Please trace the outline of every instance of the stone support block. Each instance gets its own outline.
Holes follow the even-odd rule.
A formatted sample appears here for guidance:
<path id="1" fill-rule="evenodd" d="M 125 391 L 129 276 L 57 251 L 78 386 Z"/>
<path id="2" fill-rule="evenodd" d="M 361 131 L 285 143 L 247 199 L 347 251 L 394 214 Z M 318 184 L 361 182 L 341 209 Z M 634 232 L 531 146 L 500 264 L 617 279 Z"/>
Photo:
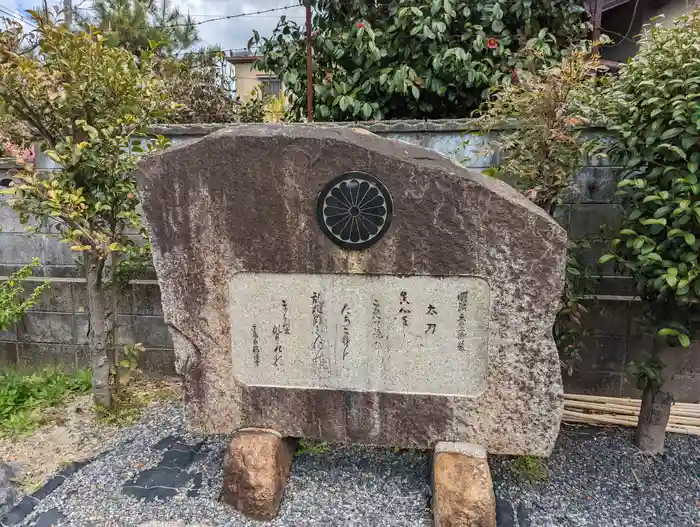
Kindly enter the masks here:
<path id="1" fill-rule="evenodd" d="M 433 466 L 433 511 L 435 527 L 496 527 L 496 505 L 491 476 L 485 449 L 475 444 L 459 442 L 439 442 L 435 448 Z"/>
<path id="2" fill-rule="evenodd" d="M 233 506 L 248 517 L 258 520 L 271 520 L 276 517 L 281 503 L 285 486 L 291 467 L 294 451 L 294 441 L 284 438 L 274 430 L 255 428 L 246 428 L 238 431 L 234 434 L 224 461 L 224 486 L 222 496 L 223 501 Z"/>

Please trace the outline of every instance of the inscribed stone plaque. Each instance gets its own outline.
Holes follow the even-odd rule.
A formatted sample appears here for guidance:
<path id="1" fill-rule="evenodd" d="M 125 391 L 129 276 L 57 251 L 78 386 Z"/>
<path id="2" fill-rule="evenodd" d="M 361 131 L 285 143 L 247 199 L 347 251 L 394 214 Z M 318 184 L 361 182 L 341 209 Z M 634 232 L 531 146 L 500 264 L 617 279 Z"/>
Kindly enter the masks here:
<path id="1" fill-rule="evenodd" d="M 222 434 L 244 427 L 268 427 L 286 436 L 390 446 L 429 448 L 439 441 L 466 441 L 483 445 L 490 453 L 546 456 L 554 446 L 563 409 L 561 370 L 551 328 L 560 305 L 566 255 L 566 233 L 548 214 L 502 182 L 465 169 L 434 152 L 337 125 L 284 124 L 238 125 L 151 156 L 140 164 L 137 177 L 163 300 L 164 319 L 169 326 L 185 391 L 188 424 L 200 432 Z M 361 210 L 364 201 L 332 202 L 326 192 L 346 180 L 351 198 L 369 182 L 382 182 L 384 204 Z M 380 216 L 384 222 L 378 231 L 333 230 L 345 210 L 354 218 L 362 212 Z M 413 123 L 423 130 L 430 123 Z"/>
<path id="2" fill-rule="evenodd" d="M 485 389 L 490 301 L 487 281 L 476 277 L 386 276 L 375 275 L 238 273 L 231 280 L 231 319 L 233 354 L 233 369 L 239 381 L 249 386 L 329 389 L 464 396 L 476 396 Z"/>

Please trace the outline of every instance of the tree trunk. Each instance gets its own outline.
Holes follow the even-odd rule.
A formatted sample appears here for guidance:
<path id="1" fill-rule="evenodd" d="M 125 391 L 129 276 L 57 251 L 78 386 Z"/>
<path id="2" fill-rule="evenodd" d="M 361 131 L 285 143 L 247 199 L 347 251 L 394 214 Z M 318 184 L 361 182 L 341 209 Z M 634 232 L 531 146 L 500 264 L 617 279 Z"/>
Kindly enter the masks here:
<path id="1" fill-rule="evenodd" d="M 659 454 L 664 453 L 665 431 L 670 415 L 671 405 L 674 399 L 672 395 L 662 389 L 647 385 L 643 393 L 641 407 L 635 437 L 635 444 L 644 452 L 655 454 Z"/>
<path id="2" fill-rule="evenodd" d="M 89 344 L 91 356 L 93 392 L 94 403 L 99 406 L 108 409 L 112 407 L 112 400 L 109 383 L 110 379 L 110 364 L 107 352 L 108 334 L 106 304 L 106 297 L 102 280 L 102 274 L 105 261 L 90 253 L 85 255 L 90 327 L 89 336 Z"/>

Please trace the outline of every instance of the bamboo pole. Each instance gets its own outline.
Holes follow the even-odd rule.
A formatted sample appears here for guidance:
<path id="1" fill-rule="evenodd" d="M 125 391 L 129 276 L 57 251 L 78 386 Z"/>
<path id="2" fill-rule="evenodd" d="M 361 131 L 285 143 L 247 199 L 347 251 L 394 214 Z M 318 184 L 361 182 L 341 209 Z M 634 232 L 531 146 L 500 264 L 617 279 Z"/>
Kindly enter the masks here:
<path id="1" fill-rule="evenodd" d="M 591 414 L 579 412 L 572 410 L 564 409 L 564 417 L 585 417 L 591 420 L 595 420 L 599 418 L 614 419 L 621 421 L 632 423 L 636 425 L 637 421 L 637 416 L 610 414 Z M 675 426 L 678 425 L 686 425 L 700 428 L 700 419 L 687 418 L 675 416 L 671 416 L 668 423 Z"/>
<path id="2" fill-rule="evenodd" d="M 637 421 L 626 422 L 620 421 L 615 418 L 605 418 L 601 419 L 602 416 L 593 416 L 584 414 L 582 417 L 568 416 L 563 419 L 567 422 L 572 422 L 595 425 L 598 424 L 606 424 L 628 426 L 635 426 Z M 700 436 L 700 427 L 697 427 L 678 425 L 669 424 L 666 429 L 667 432 L 698 436 Z"/>
<path id="3" fill-rule="evenodd" d="M 596 402 L 607 402 L 620 405 L 633 405 L 640 406 L 641 402 L 639 399 L 625 398 L 579 394 L 565 394 L 564 399 L 567 400 L 572 400 Z M 700 403 L 674 403 L 673 408 L 682 408 L 694 410 L 700 410 Z"/>
<path id="4" fill-rule="evenodd" d="M 563 417 L 564 421 L 591 424 L 607 424 L 629 426 L 636 426 L 641 402 L 635 399 L 572 394 L 565 396 Z M 666 430 L 669 432 L 700 436 L 700 404 L 680 403 L 672 406 L 669 421 Z"/>
<path id="5" fill-rule="evenodd" d="M 601 403 L 595 403 L 583 401 L 570 401 L 565 399 L 564 408 L 584 409 L 612 413 L 618 413 L 630 415 L 639 415 L 639 406 L 631 406 Z M 673 405 L 671 411 L 671 415 L 681 417 L 696 418 L 700 419 L 700 408 L 693 410 L 677 409 Z"/>

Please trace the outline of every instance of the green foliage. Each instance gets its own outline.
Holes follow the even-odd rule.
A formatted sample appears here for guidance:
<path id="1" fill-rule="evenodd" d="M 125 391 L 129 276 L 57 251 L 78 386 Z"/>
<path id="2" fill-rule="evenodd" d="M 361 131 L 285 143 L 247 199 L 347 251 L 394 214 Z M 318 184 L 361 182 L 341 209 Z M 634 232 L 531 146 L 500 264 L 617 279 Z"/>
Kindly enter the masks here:
<path id="1" fill-rule="evenodd" d="M 236 121 L 235 102 L 232 92 L 232 80 L 229 67 L 225 60 L 225 52 L 213 48 L 196 52 L 188 53 L 181 57 L 165 57 L 156 64 L 158 74 L 163 81 L 169 97 L 180 106 L 170 120 L 179 123 L 227 123 Z"/>
<path id="2" fill-rule="evenodd" d="M 78 11 L 76 19 L 83 29 L 90 31 L 91 26 L 96 26 L 106 37 L 111 45 L 118 45 L 137 55 L 150 52 L 154 42 L 159 54 L 168 55 L 189 48 L 199 40 L 196 27 L 190 16 L 181 14 L 178 8 L 173 6 L 169 0 L 95 0 L 92 4 L 92 10 Z M 90 15 L 84 16 L 85 11 Z"/>
<path id="3" fill-rule="evenodd" d="M 38 171 L 27 163 L 13 178 L 9 202 L 25 224 L 32 217 L 51 223 L 62 242 L 70 244 L 72 250 L 84 254 L 89 295 L 91 332 L 90 339 L 96 400 L 110 406 L 107 330 L 110 311 L 106 309 L 105 293 L 110 273 L 108 262 L 123 262 L 133 259 L 142 260 L 149 252 L 147 237 L 137 210 L 138 201 L 133 170 L 140 156 L 169 144 L 162 136 L 148 136 L 149 125 L 166 120 L 175 108 L 154 69 L 155 55 L 149 51 L 142 51 L 138 58 L 124 48 L 111 46 L 101 33 L 91 29 L 75 34 L 44 16 L 31 12 L 38 29 L 28 34 L 18 23 L 6 20 L 6 29 L 0 33 L 0 110 L 11 131 L 22 129 L 57 166 L 54 171 Z M 146 243 L 138 244 L 128 233 L 130 229 L 140 232 Z"/>
<path id="4" fill-rule="evenodd" d="M 562 306 L 558 313 L 553 330 L 553 335 L 559 354 L 562 368 L 571 376 L 581 359 L 581 353 L 583 349 L 583 343 L 582 338 L 586 333 L 583 323 L 583 318 L 588 311 L 587 307 L 582 302 L 582 298 L 585 294 L 590 293 L 591 285 L 594 280 L 589 267 L 583 266 L 576 256 L 576 252 L 581 246 L 587 244 L 569 241 L 566 265 L 565 286 L 562 298 Z"/>
<path id="5" fill-rule="evenodd" d="M 91 380 L 90 372 L 82 369 L 71 376 L 57 369 L 47 370 L 30 375 L 24 375 L 12 370 L 0 371 L 0 437 L 20 435 L 30 432 L 42 423 L 37 413 L 40 409 L 64 403 L 71 395 L 90 392 Z"/>
<path id="6" fill-rule="evenodd" d="M 74 251 L 89 251 L 102 260 L 113 251 L 127 256 L 147 251 L 124 234 L 127 228 L 142 230 L 140 218 L 136 211 L 138 203 L 135 182 L 131 174 L 139 155 L 167 144 L 162 136 L 140 144 L 131 142 L 143 137 L 147 126 L 169 114 L 173 110 L 161 83 L 152 71 L 152 56 L 144 52 L 137 61 L 127 50 L 109 46 L 98 32 L 72 33 L 37 16 L 34 20 L 39 24 L 36 53 L 23 53 L 23 44 L 35 37 L 26 35 L 20 26 L 9 22 L 6 30 L 0 34 L 0 99 L 4 115 L 26 127 L 42 149 L 60 168 L 55 172 L 39 173 L 29 164 L 15 178 L 17 183 L 9 190 L 13 197 L 10 203 L 25 222 L 31 216 L 53 221 L 63 241 L 69 243 Z"/>
<path id="7" fill-rule="evenodd" d="M 658 358 L 656 358 L 648 355 L 639 361 L 630 361 L 627 365 L 627 371 L 636 381 L 636 386 L 639 390 L 643 390 L 649 385 L 656 389 L 660 388 L 663 383 L 662 372 L 665 366 Z"/>
<path id="8" fill-rule="evenodd" d="M 125 427 L 133 425 L 138 420 L 149 405 L 155 402 L 169 402 L 175 400 L 179 397 L 180 392 L 171 385 L 164 383 L 129 382 L 115 397 L 116 403 L 109 409 L 96 405 L 100 421 L 104 424 Z"/>
<path id="9" fill-rule="evenodd" d="M 32 275 L 32 269 L 40 264 L 38 258 L 34 258 L 31 263 L 11 275 L 7 280 L 0 282 L 0 332 L 5 331 L 12 327 L 16 322 L 20 320 L 29 309 L 37 303 L 44 289 L 50 286 L 50 282 L 46 281 L 37 287 L 27 295 L 25 293 L 25 280 Z"/>
<path id="10" fill-rule="evenodd" d="M 313 22 L 314 83 L 315 121 L 466 117 L 486 98 L 490 87 L 509 82 L 513 69 L 533 69 L 539 64 L 556 62 L 560 57 L 559 48 L 584 37 L 589 27 L 583 21 L 583 3 L 575 0 L 514 0 L 510 2 L 466 0 L 404 0 L 376 3 L 363 0 L 319 0 Z M 264 58 L 256 65 L 259 69 L 273 73 L 282 79 L 291 99 L 290 117 L 300 119 L 305 115 L 306 95 L 306 61 L 304 28 L 283 16 L 271 38 L 262 38 L 256 31 L 248 46 L 256 45 Z M 532 51 L 524 56 L 522 49 Z"/>
<path id="11" fill-rule="evenodd" d="M 522 482 L 535 483 L 548 480 L 548 471 L 543 459 L 535 456 L 519 456 L 510 462 L 510 471 Z"/>
<path id="12" fill-rule="evenodd" d="M 655 306 L 654 311 L 661 317 L 670 317 L 688 310 L 688 305 L 700 299 L 700 239 L 700 115 L 700 8 L 678 19 L 672 27 L 651 27 L 636 56 L 625 66 L 606 92 L 604 111 L 608 118 L 607 128 L 615 140 L 612 153 L 616 161 L 626 167 L 627 172 L 618 185 L 626 212 L 621 231 L 612 243 L 612 251 L 600 258 L 601 263 L 614 260 L 619 270 L 634 277 L 640 297 Z M 668 327 L 659 331 L 659 337 L 670 338 L 683 346 L 690 345 L 689 330 Z"/>
<path id="13" fill-rule="evenodd" d="M 330 447 L 329 443 L 324 441 L 317 441 L 305 438 L 301 438 L 298 443 L 297 449 L 295 453 L 297 455 L 301 455 L 306 454 L 315 455 L 322 454 L 328 451 Z"/>
<path id="14" fill-rule="evenodd" d="M 551 214 L 555 205 L 559 205 L 565 192 L 571 192 L 573 179 L 596 144 L 584 136 L 587 108 L 582 102 L 590 98 L 596 83 L 595 72 L 600 68 L 598 58 L 590 54 L 590 46 L 584 42 L 579 47 L 566 51 L 561 63 L 554 66 L 545 66 L 534 72 L 518 70 L 518 83 L 505 85 L 494 91 L 493 97 L 482 107 L 478 122 L 486 132 L 498 128 L 493 144 L 504 155 L 501 165 L 494 169 L 493 174 L 521 190 L 524 195 Z"/>
<path id="15" fill-rule="evenodd" d="M 243 123 L 256 123 L 265 122 L 268 111 L 268 105 L 270 98 L 265 98 L 260 89 L 255 89 L 244 101 L 238 100 L 238 120 Z"/>
<path id="16" fill-rule="evenodd" d="M 501 166 L 489 168 L 487 174 L 504 180 L 519 190 L 529 199 L 552 215 L 567 193 L 571 195 L 573 179 L 588 156 L 598 151 L 598 142 L 585 137 L 583 128 L 587 123 L 587 102 L 592 99 L 597 81 L 594 73 L 600 68 L 597 56 L 591 56 L 589 43 L 583 42 L 573 49 L 565 50 L 561 63 L 553 66 L 545 66 L 534 72 L 519 70 L 517 84 L 507 84 L 493 90 L 492 98 L 482 106 L 478 121 L 485 133 L 494 132 L 490 144 L 502 154 Z M 567 258 L 565 289 L 554 332 L 563 367 L 571 374 L 580 357 L 583 330 L 582 319 L 587 309 L 580 301 L 592 280 L 589 270 L 576 259 L 576 252 L 585 242 L 570 242 Z"/>

